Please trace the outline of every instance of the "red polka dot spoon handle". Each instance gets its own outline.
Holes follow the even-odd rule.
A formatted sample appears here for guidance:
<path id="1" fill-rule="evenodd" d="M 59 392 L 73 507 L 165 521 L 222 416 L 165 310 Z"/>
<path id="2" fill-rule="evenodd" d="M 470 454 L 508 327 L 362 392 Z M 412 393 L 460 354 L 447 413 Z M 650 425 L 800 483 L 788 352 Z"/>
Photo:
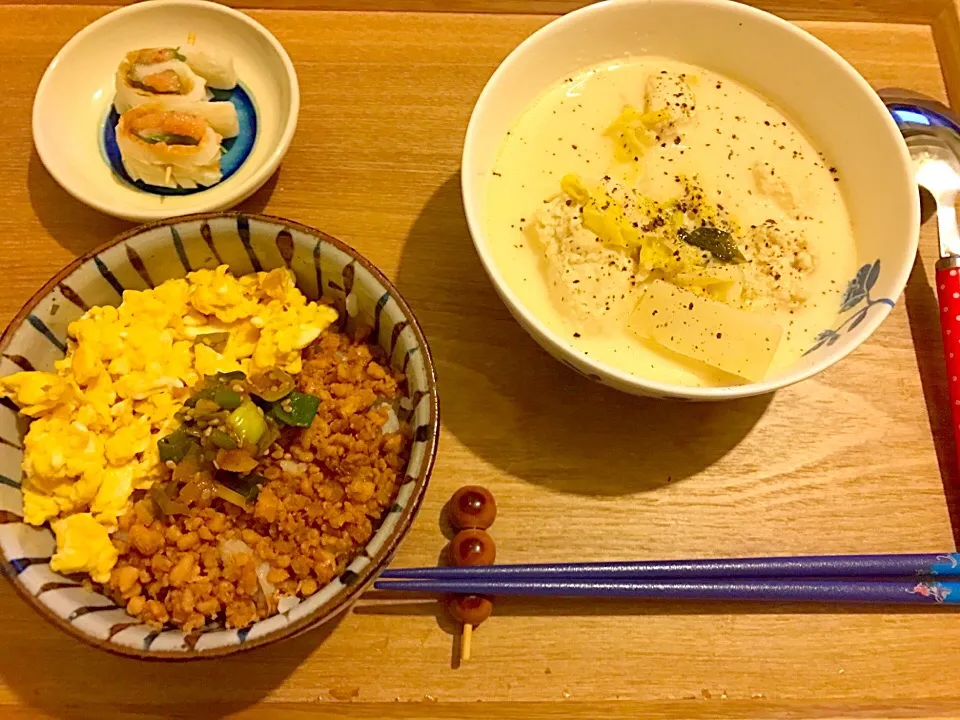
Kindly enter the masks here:
<path id="1" fill-rule="evenodd" d="M 947 257 L 939 259 L 936 265 L 936 283 L 940 309 L 941 328 L 947 375 L 946 379 L 950 403 L 953 431 L 958 440 L 958 458 L 960 458 L 960 257 Z"/>

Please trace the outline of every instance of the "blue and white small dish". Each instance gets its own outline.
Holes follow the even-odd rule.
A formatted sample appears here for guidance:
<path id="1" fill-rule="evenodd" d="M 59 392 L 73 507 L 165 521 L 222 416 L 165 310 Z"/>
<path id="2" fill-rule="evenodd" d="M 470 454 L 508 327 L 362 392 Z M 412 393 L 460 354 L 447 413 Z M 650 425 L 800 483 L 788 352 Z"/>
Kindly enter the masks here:
<path id="1" fill-rule="evenodd" d="M 383 347 L 395 368 L 406 375 L 406 396 L 400 403 L 414 438 L 404 480 L 372 538 L 350 562 L 345 572 L 296 606 L 238 631 L 210 625 L 187 634 L 175 628 L 154 629 L 139 622 L 105 595 L 84 587 L 79 577 L 60 575 L 48 566 L 56 541 L 48 526 L 34 527 L 23 523 L 23 497 L 20 487 L 23 425 L 16 406 L 10 400 L 0 400 L 0 569 L 24 600 L 60 629 L 93 645 L 119 654 L 142 658 L 187 659 L 221 656 L 291 637 L 334 618 L 353 604 L 390 560 L 414 520 L 429 481 L 439 440 L 439 409 L 436 380 L 430 350 L 416 317 L 396 289 L 380 271 L 349 246 L 319 231 L 280 218 L 236 213 L 210 213 L 163 221 L 133 229 L 63 268 L 22 308 L 0 338 L 0 377 L 26 369 L 50 370 L 66 349 L 66 326 L 94 305 L 119 305 L 124 289 L 143 290 L 202 267 L 213 268 L 226 263 L 236 275 L 287 266 L 295 273 L 298 288 L 310 299 L 325 298 L 340 310 L 340 328 L 349 332 L 358 325 L 374 328 L 370 341 Z"/>
<path id="2" fill-rule="evenodd" d="M 34 100 L 32 124 L 34 143 L 41 161 L 57 182 L 77 199 L 105 213 L 132 220 L 147 221 L 232 207 L 260 188 L 276 170 L 290 146 L 297 124 L 300 102 L 297 75 L 286 51 L 269 31 L 243 13 L 207 0 L 148 0 L 111 12 L 80 31 L 60 50 L 43 75 Z M 223 145 L 226 152 L 221 161 L 222 180 L 214 185 L 189 190 L 160 188 L 133 181 L 125 171 L 115 140 L 116 113 L 113 107 L 116 69 L 128 51 L 148 47 L 175 47 L 183 45 L 191 33 L 202 45 L 232 58 L 241 84 L 231 91 L 215 91 L 215 100 L 231 102 L 237 108 L 241 134 Z"/>

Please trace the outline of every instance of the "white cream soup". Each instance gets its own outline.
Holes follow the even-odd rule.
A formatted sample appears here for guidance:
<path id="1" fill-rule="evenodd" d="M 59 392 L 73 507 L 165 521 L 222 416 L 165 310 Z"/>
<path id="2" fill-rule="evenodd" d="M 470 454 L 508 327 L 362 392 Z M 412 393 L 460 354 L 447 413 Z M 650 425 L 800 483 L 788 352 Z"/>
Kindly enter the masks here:
<path id="1" fill-rule="evenodd" d="M 841 192 L 842 179 L 791 121 L 759 95 L 723 76 L 668 59 L 645 57 L 591 68 L 558 83 L 526 110 L 504 141 L 489 182 L 488 238 L 499 270 L 525 306 L 557 334 L 595 360 L 660 382 L 699 386 L 735 384 L 770 377 L 790 366 L 810 347 L 817 333 L 835 322 L 843 288 L 856 269 L 856 246 Z M 698 304 L 689 322 L 678 314 L 645 307 L 644 295 L 663 303 Z M 722 328 L 740 327 L 723 339 Z"/>

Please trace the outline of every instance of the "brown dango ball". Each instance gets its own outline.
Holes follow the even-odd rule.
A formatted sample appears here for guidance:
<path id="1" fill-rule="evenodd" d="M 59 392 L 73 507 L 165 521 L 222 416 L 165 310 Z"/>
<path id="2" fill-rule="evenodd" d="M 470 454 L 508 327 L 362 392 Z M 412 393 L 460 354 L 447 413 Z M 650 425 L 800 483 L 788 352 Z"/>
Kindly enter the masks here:
<path id="1" fill-rule="evenodd" d="M 489 598 L 476 595 L 457 595 L 449 598 L 447 602 L 447 611 L 454 619 L 462 623 L 477 626 L 491 616 L 493 609 L 493 604 Z"/>
<path id="2" fill-rule="evenodd" d="M 480 486 L 470 485 L 459 488 L 452 496 L 448 507 L 449 519 L 452 527 L 458 530 L 467 529 L 487 529 L 492 525 L 496 517 L 497 507 L 493 495 L 486 489 Z"/>
<path id="3" fill-rule="evenodd" d="M 496 554 L 495 544 L 491 536 L 483 530 L 475 529 L 466 529 L 460 531 L 450 542 L 449 551 L 450 563 L 455 566 L 473 566 L 490 565 L 495 562 Z"/>

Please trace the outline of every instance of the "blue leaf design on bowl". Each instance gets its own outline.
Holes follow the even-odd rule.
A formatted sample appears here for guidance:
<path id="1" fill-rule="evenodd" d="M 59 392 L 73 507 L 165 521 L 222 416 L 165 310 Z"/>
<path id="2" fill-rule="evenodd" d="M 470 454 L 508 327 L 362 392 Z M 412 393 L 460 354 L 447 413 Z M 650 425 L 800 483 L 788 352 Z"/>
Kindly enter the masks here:
<path id="1" fill-rule="evenodd" d="M 868 293 L 874 286 L 879 277 L 880 267 L 880 261 L 878 258 L 871 267 L 868 273 L 865 286 Z"/>
<path id="2" fill-rule="evenodd" d="M 825 329 L 816 336 L 814 343 L 804 354 L 804 357 L 823 347 L 832 345 L 838 341 L 842 334 L 848 333 L 860 325 L 867 316 L 871 308 L 877 305 L 894 306 L 894 302 L 888 298 L 871 298 L 870 293 L 880 276 L 881 263 L 878 259 L 871 263 L 867 263 L 860 267 L 855 276 L 848 283 L 841 301 L 840 314 L 849 312 L 866 302 L 857 312 L 847 317 L 834 329 Z"/>

